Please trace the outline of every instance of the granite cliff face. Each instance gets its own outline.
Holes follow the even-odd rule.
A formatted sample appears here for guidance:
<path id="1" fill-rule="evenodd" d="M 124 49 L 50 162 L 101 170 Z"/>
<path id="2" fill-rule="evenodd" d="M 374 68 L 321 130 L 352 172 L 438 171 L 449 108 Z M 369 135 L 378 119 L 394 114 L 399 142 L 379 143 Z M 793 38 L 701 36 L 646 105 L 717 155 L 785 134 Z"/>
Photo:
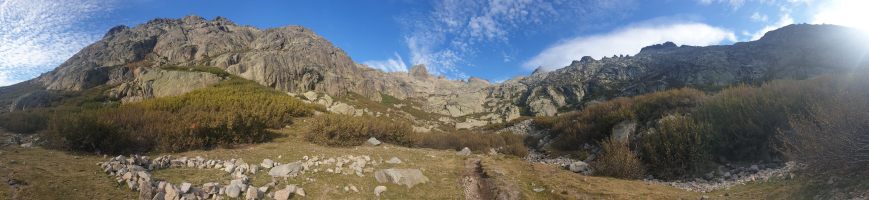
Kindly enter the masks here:
<path id="1" fill-rule="evenodd" d="M 256 81 L 260 84 L 291 93 L 316 92 L 338 97 L 352 92 L 378 102 L 386 95 L 414 103 L 420 110 L 445 117 L 438 121 L 464 128 L 512 120 L 522 115 L 549 116 L 568 110 L 577 109 L 590 102 L 621 96 L 628 96 L 672 88 L 685 87 L 715 89 L 741 83 L 752 84 L 783 78 L 805 78 L 825 73 L 836 73 L 866 63 L 867 44 L 863 32 L 832 25 L 791 25 L 768 33 L 760 40 L 729 45 L 701 47 L 677 45 L 669 42 L 644 48 L 636 55 L 596 59 L 584 57 L 563 68 L 549 72 L 539 69 L 524 77 L 518 77 L 496 85 L 477 78 L 460 81 L 430 75 L 424 65 L 416 65 L 407 72 L 386 73 L 354 62 L 347 54 L 322 37 L 303 27 L 293 26 L 261 30 L 253 27 L 237 25 L 223 18 L 208 20 L 193 15 L 181 19 L 157 19 L 132 28 L 121 26 L 113 28 L 99 41 L 85 48 L 54 70 L 31 81 L 49 90 L 77 91 L 103 85 L 112 87 L 107 96 L 126 101 L 134 101 L 146 98 L 176 95 L 217 83 L 226 78 L 209 73 L 185 69 L 204 67 L 218 68 L 232 75 Z"/>

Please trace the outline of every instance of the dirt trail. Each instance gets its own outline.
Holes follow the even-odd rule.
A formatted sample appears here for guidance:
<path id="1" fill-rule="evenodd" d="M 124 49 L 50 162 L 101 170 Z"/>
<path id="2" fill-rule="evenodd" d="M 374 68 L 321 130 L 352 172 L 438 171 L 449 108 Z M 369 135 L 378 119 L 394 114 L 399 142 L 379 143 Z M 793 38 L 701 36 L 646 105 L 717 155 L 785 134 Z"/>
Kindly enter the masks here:
<path id="1" fill-rule="evenodd" d="M 481 165 L 481 159 L 477 158 L 467 158 L 464 165 L 465 167 L 462 176 L 461 183 L 464 189 L 464 195 L 466 200 L 486 200 L 495 199 L 491 189 L 492 187 L 489 182 L 487 176 L 484 172 Z"/>

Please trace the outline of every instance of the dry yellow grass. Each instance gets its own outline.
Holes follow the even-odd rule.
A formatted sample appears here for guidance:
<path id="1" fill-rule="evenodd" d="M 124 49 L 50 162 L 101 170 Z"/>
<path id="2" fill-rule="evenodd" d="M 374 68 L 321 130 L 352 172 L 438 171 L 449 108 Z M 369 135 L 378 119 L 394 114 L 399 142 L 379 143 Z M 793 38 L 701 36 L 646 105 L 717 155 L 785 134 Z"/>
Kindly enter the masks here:
<path id="1" fill-rule="evenodd" d="M 305 156 L 335 157 L 347 155 L 367 155 L 376 160 L 385 160 L 394 156 L 402 159 L 405 163 L 394 165 L 385 163 L 374 167 L 380 169 L 393 167 L 421 169 L 431 181 L 409 189 L 403 186 L 377 183 L 370 172 L 363 177 L 325 173 L 307 173 L 289 180 L 279 180 L 278 189 L 287 184 L 297 184 L 304 188 L 310 199 L 375 199 L 373 188 L 379 184 L 389 187 L 383 199 L 462 199 L 464 194 L 460 182 L 465 157 L 457 156 L 452 150 L 415 149 L 389 145 L 375 147 L 365 146 L 346 148 L 327 147 L 305 142 L 297 126 L 277 131 L 284 136 L 268 143 L 243 146 L 232 149 L 219 149 L 178 153 L 172 156 L 204 157 L 210 159 L 222 159 L 241 158 L 250 163 L 258 163 L 267 157 L 283 164 L 298 160 Z M 88 155 L 74 155 L 59 151 L 36 148 L 7 147 L 0 148 L 0 177 L 3 181 L 0 187 L 0 199 L 136 199 L 136 193 L 121 185 L 116 184 L 113 178 L 103 173 L 95 163 L 106 160 L 102 156 Z M 600 177 L 583 176 L 551 166 L 540 164 L 533 164 L 511 156 L 488 156 L 483 156 L 483 170 L 499 184 L 508 184 L 521 191 L 523 199 L 698 199 L 704 194 L 689 192 L 667 186 L 642 182 Z M 778 183 L 774 182 L 735 188 L 706 194 L 714 199 L 741 198 L 780 198 L 800 187 L 793 186 L 795 182 Z M 227 183 L 230 179 L 226 172 L 210 169 L 176 169 L 159 170 L 153 174 L 156 179 L 164 179 L 176 184 L 186 180 L 198 184 L 209 182 Z M 271 181 L 266 172 L 259 172 L 252 179 L 253 186 L 261 186 Z M 7 183 L 8 178 L 25 181 L 27 185 L 14 192 Z M 345 192 L 342 187 L 352 184 L 359 189 L 359 193 Z M 544 192 L 534 192 L 534 188 L 545 188 Z M 316 181 L 305 182 L 306 177 Z"/>

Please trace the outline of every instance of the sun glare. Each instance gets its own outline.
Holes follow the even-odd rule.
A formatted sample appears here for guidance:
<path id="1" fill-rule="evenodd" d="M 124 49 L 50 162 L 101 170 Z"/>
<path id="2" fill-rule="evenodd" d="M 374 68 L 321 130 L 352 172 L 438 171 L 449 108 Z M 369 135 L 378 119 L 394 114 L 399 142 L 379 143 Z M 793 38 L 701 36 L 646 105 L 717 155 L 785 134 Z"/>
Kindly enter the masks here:
<path id="1" fill-rule="evenodd" d="M 814 14 L 813 23 L 837 24 L 857 28 L 869 32 L 869 13 L 869 1 L 859 0 L 835 0 L 837 1 L 832 1 L 828 4 L 821 7 L 817 14 Z"/>

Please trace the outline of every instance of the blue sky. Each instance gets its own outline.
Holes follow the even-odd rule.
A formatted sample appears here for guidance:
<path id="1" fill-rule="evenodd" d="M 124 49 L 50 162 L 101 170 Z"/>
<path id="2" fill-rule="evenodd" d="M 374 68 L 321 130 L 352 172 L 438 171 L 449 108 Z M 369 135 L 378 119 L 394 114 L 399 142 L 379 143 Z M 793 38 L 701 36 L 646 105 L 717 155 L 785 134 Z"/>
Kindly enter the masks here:
<path id="1" fill-rule="evenodd" d="M 618 0 L 589 1 L 581 0 L 452 0 L 436 1 L 399 0 L 313 1 L 264 0 L 241 1 L 144 0 L 0 0 L 0 85 L 8 85 L 35 77 L 54 68 L 83 47 L 99 39 L 109 28 L 120 24 L 134 26 L 155 18 L 178 18 L 188 15 L 198 15 L 210 19 L 222 15 L 239 24 L 265 28 L 296 25 L 308 27 L 346 51 L 356 62 L 387 71 L 403 71 L 415 64 L 426 64 L 433 73 L 457 79 L 474 76 L 497 82 L 529 73 L 540 65 L 549 70 L 560 68 L 585 55 L 598 58 L 618 54 L 635 54 L 641 47 L 672 40 L 678 44 L 703 45 L 727 44 L 757 39 L 765 32 L 791 23 L 831 23 L 867 28 L 869 24 L 861 21 L 868 18 L 869 3 L 858 0 L 662 0 L 658 1 Z"/>

